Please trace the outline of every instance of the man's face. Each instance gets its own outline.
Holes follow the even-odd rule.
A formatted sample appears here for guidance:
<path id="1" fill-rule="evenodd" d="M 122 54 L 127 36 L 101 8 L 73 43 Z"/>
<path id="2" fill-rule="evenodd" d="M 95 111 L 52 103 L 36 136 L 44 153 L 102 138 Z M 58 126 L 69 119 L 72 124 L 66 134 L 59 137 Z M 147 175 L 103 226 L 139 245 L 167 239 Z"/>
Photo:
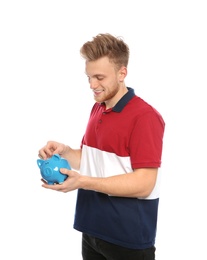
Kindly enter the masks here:
<path id="1" fill-rule="evenodd" d="M 94 97 L 95 101 L 100 102 L 105 102 L 107 105 L 107 107 L 111 107 L 120 99 L 119 94 L 121 83 L 124 81 L 120 81 L 120 71 L 117 71 L 114 64 L 110 62 L 108 58 L 106 56 L 95 61 L 86 61 L 86 74 L 88 78 L 90 84 L 90 88 L 91 88 L 94 94 Z"/>

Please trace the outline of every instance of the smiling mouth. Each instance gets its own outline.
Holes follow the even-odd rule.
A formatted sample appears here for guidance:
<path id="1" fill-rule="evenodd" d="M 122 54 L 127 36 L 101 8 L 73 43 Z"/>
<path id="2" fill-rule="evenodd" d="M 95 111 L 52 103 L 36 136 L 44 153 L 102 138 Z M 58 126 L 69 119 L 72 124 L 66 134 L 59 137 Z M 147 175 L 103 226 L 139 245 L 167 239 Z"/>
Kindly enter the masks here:
<path id="1" fill-rule="evenodd" d="M 104 91 L 102 90 L 93 90 L 94 95 L 98 95 Z"/>

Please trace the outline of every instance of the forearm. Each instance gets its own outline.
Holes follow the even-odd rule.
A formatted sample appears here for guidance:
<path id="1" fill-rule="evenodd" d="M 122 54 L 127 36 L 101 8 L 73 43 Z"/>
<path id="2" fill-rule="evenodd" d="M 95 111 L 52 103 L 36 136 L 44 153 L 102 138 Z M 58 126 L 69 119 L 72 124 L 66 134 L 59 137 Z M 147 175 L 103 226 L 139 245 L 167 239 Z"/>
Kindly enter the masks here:
<path id="1" fill-rule="evenodd" d="M 131 197 L 145 197 L 149 196 L 153 189 L 156 181 L 157 169 L 138 169 L 133 172 L 114 176 L 105 178 L 92 177 L 86 176 L 82 176 L 80 179 L 80 184 L 81 188 L 88 190 L 93 190 L 114 196 Z"/>
<path id="2" fill-rule="evenodd" d="M 81 149 L 72 149 L 71 147 L 67 146 L 65 146 L 65 150 L 62 155 L 65 159 L 67 159 L 72 169 L 79 170 L 80 168 L 81 153 Z"/>

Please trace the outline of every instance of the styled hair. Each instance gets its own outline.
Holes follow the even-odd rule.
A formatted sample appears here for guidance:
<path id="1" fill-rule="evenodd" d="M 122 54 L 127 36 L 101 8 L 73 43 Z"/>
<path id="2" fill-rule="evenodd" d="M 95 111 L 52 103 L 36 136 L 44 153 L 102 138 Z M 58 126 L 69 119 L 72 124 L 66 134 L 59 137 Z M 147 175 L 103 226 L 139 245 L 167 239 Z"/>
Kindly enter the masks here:
<path id="1" fill-rule="evenodd" d="M 103 57 L 108 57 L 110 61 L 114 63 L 118 69 L 122 66 L 128 67 L 129 53 L 129 48 L 127 44 L 125 43 L 121 37 L 116 37 L 108 33 L 105 34 L 98 34 L 97 36 L 93 37 L 93 41 L 88 41 L 84 43 L 80 50 L 80 53 L 83 58 L 87 61 L 95 61 Z"/>

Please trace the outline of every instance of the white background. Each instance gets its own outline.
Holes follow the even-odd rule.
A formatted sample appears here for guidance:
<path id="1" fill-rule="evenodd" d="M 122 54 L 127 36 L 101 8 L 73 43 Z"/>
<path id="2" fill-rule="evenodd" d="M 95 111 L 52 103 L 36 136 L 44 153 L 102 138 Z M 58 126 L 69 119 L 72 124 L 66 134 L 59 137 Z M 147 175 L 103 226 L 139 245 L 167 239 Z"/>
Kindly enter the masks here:
<path id="1" fill-rule="evenodd" d="M 206 172 L 206 151 L 207 141 L 206 134 L 207 128 L 206 124 L 207 50 L 207 9 L 204 1 L 179 0 L 169 1 L 139 1 L 107 0 L 103 1 L 87 0 L 66 1 L 58 0 L 15 1 L 3 0 L 0 4 L 0 154 L 1 161 L 0 214 L 0 259 L 8 260 L 19 259 L 60 259 L 64 260 L 69 259 L 81 260 L 81 234 L 73 229 L 74 210 L 76 198 L 76 191 L 64 194 L 46 190 L 41 187 L 40 174 L 36 162 L 39 149 L 50 139 L 66 143 L 74 148 L 79 147 L 93 102 L 93 98 L 84 71 L 84 63 L 79 54 L 79 49 L 84 42 L 92 39 L 96 34 L 108 32 L 124 38 L 131 50 L 128 75 L 126 79 L 127 86 L 134 88 L 137 94 L 153 105 L 164 117 L 166 124 L 163 155 L 161 193 L 156 244 L 157 250 L 157 260 L 206 259 Z"/>

